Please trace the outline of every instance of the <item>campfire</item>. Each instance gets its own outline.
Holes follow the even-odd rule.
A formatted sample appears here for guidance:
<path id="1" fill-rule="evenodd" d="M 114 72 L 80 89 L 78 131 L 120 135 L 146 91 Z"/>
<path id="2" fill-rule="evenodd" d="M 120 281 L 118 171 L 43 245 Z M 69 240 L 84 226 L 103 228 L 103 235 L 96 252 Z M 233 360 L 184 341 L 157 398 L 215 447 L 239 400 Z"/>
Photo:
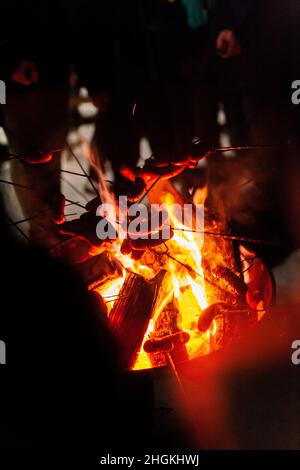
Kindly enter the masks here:
<path id="1" fill-rule="evenodd" d="M 170 181 L 158 181 L 147 196 L 151 204 L 163 204 L 167 209 L 172 228 L 172 236 L 166 241 L 131 252 L 124 241 L 118 238 L 112 242 L 104 243 L 99 247 L 93 247 L 90 258 L 85 264 L 86 280 L 90 289 L 99 293 L 106 302 L 110 325 L 119 341 L 121 349 L 123 365 L 127 370 L 140 370 L 170 365 L 174 368 L 178 362 L 190 360 L 217 350 L 240 337 L 244 331 L 255 326 L 265 313 L 273 295 L 270 277 L 260 260 L 242 245 L 238 246 L 228 234 L 227 222 L 206 203 L 204 213 L 204 223 L 201 231 L 185 225 L 172 210 L 174 203 L 183 206 L 184 202 L 180 194 Z M 204 203 L 207 195 L 207 189 L 197 190 L 194 200 L 195 204 Z M 227 235 L 223 235 L 225 228 Z"/>
<path id="2" fill-rule="evenodd" d="M 199 235 L 192 233 L 187 230 L 171 217 L 177 229 L 172 238 L 155 249 L 146 250 L 141 259 L 135 261 L 128 255 L 122 255 L 120 241 L 114 244 L 110 252 L 121 264 L 122 274 L 119 278 L 107 281 L 96 290 L 108 301 L 109 313 L 113 328 L 123 330 L 124 326 L 119 323 L 132 321 L 133 331 L 128 331 L 128 335 L 137 334 L 139 338 L 138 350 L 130 350 L 128 358 L 128 365 L 134 369 L 143 369 L 158 366 L 165 365 L 169 355 L 179 358 L 186 359 L 208 352 L 208 336 L 216 330 L 215 320 L 212 327 L 205 334 L 201 334 L 197 326 L 200 312 L 208 306 L 205 288 L 204 272 L 202 267 Z M 172 194 L 167 193 L 163 202 L 170 208 L 174 202 Z M 130 343 L 129 337 L 125 341 Z"/>

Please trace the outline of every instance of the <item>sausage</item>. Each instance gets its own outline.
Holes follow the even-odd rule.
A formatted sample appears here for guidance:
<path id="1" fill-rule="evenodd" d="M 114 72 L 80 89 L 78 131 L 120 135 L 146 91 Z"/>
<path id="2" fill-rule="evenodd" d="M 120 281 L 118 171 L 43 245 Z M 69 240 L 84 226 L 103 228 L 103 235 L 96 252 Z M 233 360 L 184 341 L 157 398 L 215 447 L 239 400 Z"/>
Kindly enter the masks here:
<path id="1" fill-rule="evenodd" d="M 172 351 L 176 346 L 185 344 L 190 340 L 190 336 L 187 332 L 181 331 L 176 333 L 156 339 L 152 339 L 148 340 L 144 343 L 144 351 L 149 354 L 152 353 L 160 353 L 164 352 L 166 353 Z"/>
<path id="2" fill-rule="evenodd" d="M 151 232 L 147 232 L 147 238 L 143 239 L 144 238 L 139 238 L 135 240 L 130 238 L 124 240 L 121 246 L 121 253 L 124 255 L 130 255 L 132 259 L 136 261 L 141 259 L 147 249 L 153 249 L 157 247 L 166 242 L 172 238 L 174 234 L 173 230 L 170 230 L 170 235 L 168 239 L 162 238 L 164 231 L 157 232 L 153 232 L 159 234 L 159 239 L 151 239 Z"/>
<path id="3" fill-rule="evenodd" d="M 162 230 L 158 233 L 159 237 L 160 238 L 154 239 L 151 238 L 151 234 L 149 231 L 148 238 L 144 239 L 140 238 L 136 239 L 137 240 L 130 239 L 130 243 L 133 249 L 138 250 L 144 250 L 154 248 L 161 245 L 162 244 L 173 238 L 174 232 L 173 230 L 170 230 L 170 235 L 168 239 L 162 238 L 163 234 L 164 234 Z"/>
<path id="4" fill-rule="evenodd" d="M 145 252 L 145 250 L 132 250 L 131 254 L 131 258 L 135 261 L 139 261 L 143 256 Z"/>
<path id="5" fill-rule="evenodd" d="M 91 244 L 98 247 L 102 245 L 103 241 L 97 237 L 96 228 L 98 223 L 102 218 L 98 216 L 91 212 L 87 212 L 81 215 L 80 219 L 73 220 L 68 222 L 65 222 L 62 226 L 61 233 L 78 236 L 83 238 Z"/>
<path id="6" fill-rule="evenodd" d="M 228 268 L 222 266 L 218 266 L 211 272 L 216 279 L 225 281 L 227 288 L 232 294 L 236 296 L 241 296 L 244 300 L 247 292 L 247 287 L 244 281 Z"/>
<path id="7" fill-rule="evenodd" d="M 144 180 L 142 178 L 138 177 L 137 177 L 134 182 L 132 188 L 128 191 L 127 196 L 128 200 L 131 202 L 136 202 L 142 197 L 146 190 L 146 184 Z"/>
<path id="8" fill-rule="evenodd" d="M 130 254 L 132 250 L 130 242 L 128 239 L 125 239 L 122 244 L 121 247 L 121 253 L 124 255 L 128 255 Z"/>
<path id="9" fill-rule="evenodd" d="M 49 153 L 38 153 L 35 155 L 26 156 L 24 159 L 28 164 L 43 164 L 47 163 L 51 161 L 53 157 L 53 153 L 51 152 L 47 152 Z"/>
<path id="10" fill-rule="evenodd" d="M 97 197 L 88 202 L 85 207 L 88 212 L 94 212 L 96 213 L 97 208 L 101 205 L 101 201 L 99 197 L 97 195 Z"/>
<path id="11" fill-rule="evenodd" d="M 204 142 L 200 140 L 197 140 L 197 141 L 193 143 L 192 148 L 190 155 L 190 162 L 192 163 L 196 163 L 196 164 L 203 159 L 211 154 L 214 150 L 211 144 Z"/>
<path id="12" fill-rule="evenodd" d="M 248 316 L 249 309 L 245 306 L 240 307 L 233 307 L 232 304 L 223 302 L 216 302 L 208 307 L 204 310 L 202 312 L 198 321 L 198 328 L 200 332 L 206 332 L 210 327 L 212 322 L 217 316 L 226 315 L 243 315 Z"/>
<path id="13" fill-rule="evenodd" d="M 199 331 L 204 332 L 205 332 L 210 328 L 211 324 L 215 317 L 221 314 L 223 310 L 227 310 L 232 308 L 232 306 L 224 302 L 216 302 L 208 307 L 204 310 L 202 312 L 198 321 L 198 327 Z"/>
<path id="14" fill-rule="evenodd" d="M 52 208 L 51 206 L 53 219 L 55 223 L 55 224 L 60 225 L 64 223 L 65 221 L 65 217 L 64 213 L 66 200 L 65 196 L 59 193 L 52 199 Z"/>

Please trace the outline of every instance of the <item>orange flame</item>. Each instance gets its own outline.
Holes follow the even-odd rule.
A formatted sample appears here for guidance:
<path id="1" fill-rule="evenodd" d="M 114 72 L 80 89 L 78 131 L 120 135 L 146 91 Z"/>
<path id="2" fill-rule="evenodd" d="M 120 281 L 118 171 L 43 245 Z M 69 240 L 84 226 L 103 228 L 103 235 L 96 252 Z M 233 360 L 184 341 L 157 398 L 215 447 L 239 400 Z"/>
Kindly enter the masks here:
<path id="1" fill-rule="evenodd" d="M 215 334 L 217 329 L 215 321 L 208 334 L 200 332 L 197 326 L 201 311 L 208 306 L 205 287 L 204 275 L 201 260 L 201 240 L 200 235 L 189 230 L 177 219 L 172 211 L 173 198 L 171 194 L 166 194 L 164 203 L 168 209 L 171 225 L 177 228 L 173 237 L 153 252 L 146 252 L 141 261 L 133 261 L 129 255 L 123 255 L 120 250 L 122 241 L 117 241 L 108 248 L 120 262 L 123 268 L 123 277 L 109 282 L 97 289 L 107 302 L 109 312 L 110 312 L 119 294 L 125 280 L 127 270 L 133 271 L 150 281 L 163 268 L 167 273 L 163 280 L 160 290 L 161 294 L 156 301 L 150 322 L 134 367 L 134 370 L 152 368 L 148 355 L 143 349 L 144 342 L 153 335 L 155 328 L 155 323 L 164 308 L 175 298 L 179 313 L 179 328 L 189 334 L 190 339 L 186 345 L 186 349 L 190 359 L 209 352 L 210 336 Z"/>

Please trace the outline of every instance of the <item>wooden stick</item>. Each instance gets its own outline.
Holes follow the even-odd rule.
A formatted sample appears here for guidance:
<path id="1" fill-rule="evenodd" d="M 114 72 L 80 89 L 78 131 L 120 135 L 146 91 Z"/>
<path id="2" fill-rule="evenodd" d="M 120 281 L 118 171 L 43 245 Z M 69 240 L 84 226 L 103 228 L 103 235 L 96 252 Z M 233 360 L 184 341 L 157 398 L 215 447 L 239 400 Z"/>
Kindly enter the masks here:
<path id="1" fill-rule="evenodd" d="M 96 187 L 95 187 L 91 177 L 88 174 L 81 163 L 79 159 L 75 154 L 71 146 L 67 142 L 67 147 L 69 150 L 71 154 L 78 164 L 81 169 L 88 179 L 90 183 L 91 186 L 99 198 L 100 200 L 100 194 Z"/>
<path id="2" fill-rule="evenodd" d="M 87 198 L 87 196 L 76 187 L 68 180 L 61 176 L 61 180 L 65 182 L 67 184 L 79 195 L 84 199 L 85 199 L 86 202 L 90 202 L 89 201 Z"/>
<path id="3" fill-rule="evenodd" d="M 0 178 L 0 183 L 4 183 L 10 185 L 11 185 L 25 189 L 32 190 L 33 190 L 33 188 L 17 183 L 1 179 Z"/>
<path id="4" fill-rule="evenodd" d="M 27 235 L 25 233 L 18 225 L 14 224 L 13 220 L 5 213 L 3 213 L 6 219 L 10 222 L 11 226 L 14 226 L 19 233 L 30 243 L 31 241 Z"/>

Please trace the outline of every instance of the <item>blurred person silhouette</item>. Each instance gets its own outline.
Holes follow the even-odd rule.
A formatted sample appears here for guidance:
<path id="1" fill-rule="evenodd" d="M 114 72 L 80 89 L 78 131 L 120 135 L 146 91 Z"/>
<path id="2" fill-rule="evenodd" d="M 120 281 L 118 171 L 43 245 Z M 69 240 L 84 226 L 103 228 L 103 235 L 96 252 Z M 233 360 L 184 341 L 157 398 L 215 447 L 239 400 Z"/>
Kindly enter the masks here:
<path id="1" fill-rule="evenodd" d="M 290 184 L 289 167 L 293 167 L 293 162 L 299 158 L 299 137 L 300 115 L 299 106 L 295 106 L 292 101 L 292 83 L 300 73 L 300 61 L 297 49 L 300 38 L 299 24 L 300 14 L 300 3 L 294 0 L 272 2 L 268 0 L 246 0 L 242 2 L 235 0 L 220 0 L 218 18 L 215 26 L 216 46 L 226 62 L 229 56 L 239 53 L 240 60 L 243 106 L 249 132 L 249 140 L 251 144 L 264 146 L 255 152 L 249 166 L 250 174 L 256 175 L 255 192 L 249 187 L 249 205 L 255 204 L 257 225 L 261 231 L 264 226 L 269 239 L 277 235 L 285 240 L 290 238 L 287 227 L 286 218 L 287 211 L 285 199 L 283 195 Z M 238 220 L 238 225 L 243 231 L 242 224 Z"/>
<path id="2" fill-rule="evenodd" d="M 151 153 L 160 160 L 172 161 L 189 154 L 194 137 L 200 136 L 212 142 L 217 132 L 216 111 L 212 101 L 208 102 L 207 109 L 199 119 L 202 109 L 197 101 L 199 81 L 190 70 L 189 62 L 198 61 L 210 40 L 214 1 L 174 1 L 160 0 L 150 1 L 145 0 L 128 2 L 113 2 L 110 7 L 102 8 L 103 16 L 91 15 L 90 28 L 101 32 L 92 41 L 97 46 L 103 67 L 91 66 L 90 55 L 86 56 L 82 50 L 79 75 L 87 85 L 100 111 L 94 141 L 94 150 L 96 167 L 106 160 L 111 161 L 117 183 L 124 183 L 121 169 L 125 166 L 135 166 L 139 160 L 141 138 L 146 137 L 150 144 Z M 214 95 L 214 104 L 218 101 Z M 203 126 L 199 129 L 199 120 Z M 95 4 L 94 11 L 98 8 Z"/>
<path id="3" fill-rule="evenodd" d="M 60 240 L 56 224 L 61 217 L 60 210 L 61 201 L 60 188 L 60 154 L 65 142 L 68 126 L 68 96 L 69 56 L 67 42 L 64 38 L 66 19 L 60 2 L 47 1 L 40 4 L 32 1 L 19 3 L 21 2 L 4 2 L 2 9 L 3 25 L 2 29 L 0 74 L 6 84 L 7 92 L 6 104 L 2 106 L 5 132 L 8 138 L 9 152 L 20 157 L 10 161 L 11 179 L 16 183 L 31 188 L 31 191 L 15 187 L 25 218 L 37 215 L 36 219 L 31 222 L 29 237 L 36 242 L 48 246 Z M 55 35 L 48 35 L 49 25 L 55 29 Z M 13 24 L 14 34 L 10 33 Z"/>
<path id="4" fill-rule="evenodd" d="M 201 140 L 211 145 L 219 146 L 220 130 L 217 119 L 220 101 L 224 104 L 227 120 L 227 130 L 230 136 L 232 145 L 241 145 L 248 141 L 248 134 L 242 104 L 239 49 L 226 58 L 216 46 L 219 24 L 224 15 L 222 5 L 215 1 L 187 0 L 185 1 L 165 1 L 149 2 L 152 8 L 146 8 L 147 2 L 139 2 L 139 8 L 143 12 L 140 34 L 146 41 L 136 39 L 142 50 L 137 53 L 141 64 L 139 72 L 144 71 L 144 75 L 137 74 L 134 66 L 129 66 L 129 71 L 134 73 L 134 78 L 127 81 L 132 85 L 138 76 L 138 83 L 133 89 L 140 90 L 123 116 L 127 116 L 127 124 L 120 124 L 127 137 L 123 139 L 114 139 L 112 120 L 108 119 L 110 132 L 104 130 L 105 117 L 100 115 L 97 135 L 100 149 L 105 147 L 108 134 L 115 152 L 118 171 L 122 173 L 122 166 L 134 166 L 137 160 L 138 146 L 141 137 L 148 137 L 152 154 L 156 161 L 175 162 L 191 154 L 194 139 Z M 201 179 L 197 171 L 185 171 L 183 189 L 186 198 L 190 197 L 189 189 L 198 185 Z M 120 158 L 122 142 L 127 142 L 126 138 L 135 142 L 136 150 L 128 152 L 134 159 Z M 122 56 L 125 65 L 127 60 L 125 52 Z M 115 153 L 107 149 L 107 155 Z M 129 86 L 122 89 L 127 93 Z M 119 73 L 121 83 L 124 77 Z M 128 131 L 128 124 L 134 132 Z"/>
<path id="5" fill-rule="evenodd" d="M 194 86 L 194 99 L 196 134 L 202 140 L 207 141 L 217 146 L 220 144 L 220 134 L 222 123 L 217 119 L 221 104 L 225 112 L 226 120 L 225 130 L 229 138 L 229 145 L 243 145 L 248 138 L 248 131 L 242 105 L 241 74 L 240 75 L 241 48 L 235 35 L 233 48 L 229 41 L 223 35 L 227 32 L 220 29 L 230 14 L 230 3 L 217 0 L 211 6 L 209 2 L 199 2 L 210 14 L 205 26 L 202 26 L 202 48 L 198 37 L 198 50 L 187 64 L 187 71 Z M 231 33 L 228 26 L 228 33 Z M 187 0 L 187 4 L 191 3 Z"/>
<path id="6" fill-rule="evenodd" d="M 258 1 L 254 0 L 246 0 L 242 2 L 235 0 L 220 0 L 218 19 L 215 26 L 216 34 L 216 48 L 220 50 L 222 59 L 227 59 L 241 52 L 242 88 L 247 121 L 251 131 L 253 141 L 257 143 L 283 143 L 289 140 L 295 142 L 299 139 L 298 132 L 299 113 L 297 107 L 293 106 L 291 99 L 291 89 L 292 83 L 300 73 L 299 55 L 296 50 L 299 38 L 299 30 L 298 26 L 300 14 L 299 2 L 293 0 L 273 2 L 269 0 Z"/>
<path id="7" fill-rule="evenodd" d="M 97 294 L 89 293 L 80 277 L 68 267 L 56 261 L 40 248 L 23 244 L 16 240 L 9 229 L 1 207 L 1 244 L 3 251 L 1 268 L 3 281 L 1 285 L 2 306 L 0 317 L 0 339 L 6 344 L 6 364 L 1 366 L 1 384 L 0 395 L 3 406 L 0 429 L 0 450 L 106 450 L 143 447 L 144 440 L 151 442 L 152 434 L 152 413 L 153 401 L 151 380 L 141 374 L 138 378 L 128 376 L 120 367 L 118 345 L 108 327 L 106 305 Z"/>
<path id="8" fill-rule="evenodd" d="M 203 42 L 210 16 L 206 8 L 198 2 L 191 8 L 190 2 L 160 0 L 150 1 L 145 0 L 129 2 L 114 2 L 113 21 L 113 35 L 106 34 L 105 47 L 111 47 L 109 56 L 113 58 L 105 72 L 108 86 L 106 90 L 104 82 L 99 90 L 100 78 L 95 100 L 102 112 L 99 117 L 95 139 L 101 158 L 105 157 L 111 161 L 117 181 L 122 181 L 121 170 L 123 166 L 136 166 L 140 156 L 140 141 L 143 136 L 149 140 L 152 154 L 161 159 L 172 161 L 180 156 L 188 154 L 195 134 L 193 95 L 190 84 L 190 80 L 183 71 L 183 63 Z"/>

